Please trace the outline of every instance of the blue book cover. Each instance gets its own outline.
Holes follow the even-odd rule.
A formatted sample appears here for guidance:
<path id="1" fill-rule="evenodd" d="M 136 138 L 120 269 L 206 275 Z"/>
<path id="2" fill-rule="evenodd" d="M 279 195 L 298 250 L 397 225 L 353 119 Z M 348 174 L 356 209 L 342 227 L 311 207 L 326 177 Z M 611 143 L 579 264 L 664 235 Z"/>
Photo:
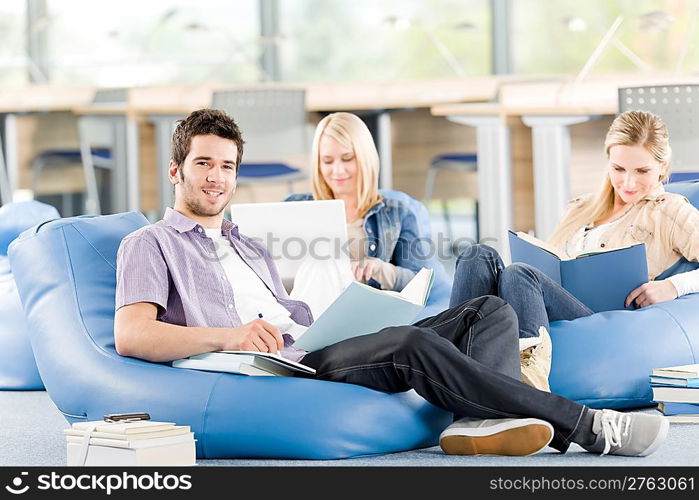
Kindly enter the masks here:
<path id="1" fill-rule="evenodd" d="M 660 402 L 658 405 L 658 409 L 665 415 L 679 415 L 684 414 L 699 415 L 699 404 L 687 403 L 665 402 Z"/>
<path id="2" fill-rule="evenodd" d="M 512 262 L 521 262 L 534 266 L 562 286 L 579 300 L 595 312 L 625 309 L 633 309 L 634 305 L 624 308 L 625 299 L 631 291 L 648 281 L 648 275 L 645 244 L 641 243 L 625 248 L 595 253 L 583 253 L 575 258 L 563 260 L 557 250 L 544 242 L 533 237 L 509 231 L 509 239 Z"/>

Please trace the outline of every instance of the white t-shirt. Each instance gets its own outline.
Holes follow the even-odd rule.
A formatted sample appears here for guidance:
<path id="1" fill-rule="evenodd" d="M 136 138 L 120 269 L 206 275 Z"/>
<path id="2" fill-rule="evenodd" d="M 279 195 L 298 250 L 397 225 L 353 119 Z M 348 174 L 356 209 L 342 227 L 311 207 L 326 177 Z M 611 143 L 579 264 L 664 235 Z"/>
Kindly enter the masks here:
<path id="1" fill-rule="evenodd" d="M 243 324 L 250 322 L 262 316 L 264 320 L 278 328 L 282 334 L 287 333 L 296 339 L 305 332 L 307 328 L 294 322 L 290 316 L 290 312 L 278 302 L 262 280 L 245 262 L 239 255 L 230 242 L 221 232 L 220 228 L 206 228 L 205 232 L 214 242 L 217 256 L 225 272 L 233 291 L 236 310 Z"/>
<path id="2" fill-rule="evenodd" d="M 618 224 L 621 218 L 614 221 L 592 227 L 586 226 L 581 227 L 573 236 L 570 241 L 571 247 L 568 252 L 570 254 L 578 253 L 584 250 L 591 250 L 599 248 L 602 235 L 609 229 Z"/>

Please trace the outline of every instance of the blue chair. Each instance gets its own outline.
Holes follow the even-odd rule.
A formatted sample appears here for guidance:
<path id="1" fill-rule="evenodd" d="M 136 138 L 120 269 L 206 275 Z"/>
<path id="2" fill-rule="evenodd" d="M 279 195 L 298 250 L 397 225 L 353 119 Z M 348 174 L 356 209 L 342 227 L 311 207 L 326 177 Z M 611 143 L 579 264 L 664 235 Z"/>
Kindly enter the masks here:
<path id="1" fill-rule="evenodd" d="M 550 380 L 551 391 L 595 408 L 625 408 L 651 406 L 652 394 L 648 376 L 654 368 L 695 363 L 699 361 L 699 294 L 692 294 L 672 301 L 660 303 L 635 311 L 608 311 L 569 321 L 559 321 L 551 324 L 551 335 L 553 346 L 553 356 Z M 699 181 L 668 184 L 665 190 L 686 196 L 694 206 L 699 207 Z"/>
<path id="2" fill-rule="evenodd" d="M 26 315 L 38 366 L 50 397 L 69 422 L 101 419 L 105 413 L 147 411 L 154 420 L 163 420 L 191 426 L 197 440 L 197 457 L 202 458 L 264 457 L 306 459 L 335 459 L 401 451 L 435 445 L 441 430 L 451 423 L 452 415 L 431 405 L 414 393 L 387 394 L 358 386 L 303 378 L 259 377 L 187 370 L 120 356 L 115 352 L 113 330 L 116 274 L 115 261 L 118 246 L 123 236 L 149 223 L 139 212 L 104 216 L 67 218 L 41 225 L 25 232 L 10 246 L 10 258 Z"/>
<path id="3" fill-rule="evenodd" d="M 689 181 L 699 179 L 699 172 L 681 172 L 677 173 L 671 173 L 669 177 L 669 182 L 673 183 Z"/>
<path id="4" fill-rule="evenodd" d="M 431 160 L 425 184 L 425 192 L 424 197 L 425 203 L 429 203 L 432 199 L 434 194 L 434 185 L 437 179 L 437 174 L 444 171 L 454 171 L 475 174 L 477 171 L 477 155 L 474 153 L 443 153 L 433 157 Z M 449 241 L 454 242 L 453 237 L 447 199 L 442 197 L 442 209 Z M 479 221 L 478 199 L 475 195 L 475 240 L 479 241 L 480 237 L 479 232 Z"/>
<path id="5" fill-rule="evenodd" d="M 22 231 L 36 224 L 59 217 L 57 210 L 52 206 L 34 201 L 8 203 L 0 208 L 0 390 L 40 390 L 44 388 L 34 357 L 29 336 L 29 330 L 7 254 L 8 246 Z"/>

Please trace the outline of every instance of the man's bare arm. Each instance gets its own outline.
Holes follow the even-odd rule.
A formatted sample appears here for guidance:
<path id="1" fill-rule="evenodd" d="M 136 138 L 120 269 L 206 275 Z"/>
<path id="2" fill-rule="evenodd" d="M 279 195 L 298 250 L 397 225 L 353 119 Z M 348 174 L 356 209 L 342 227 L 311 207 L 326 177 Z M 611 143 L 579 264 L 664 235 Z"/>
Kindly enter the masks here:
<path id="1" fill-rule="evenodd" d="M 118 308 L 115 315 L 115 347 L 120 355 L 134 357 L 155 362 L 169 361 L 207 352 L 222 350 L 246 350 L 266 352 L 275 352 L 283 347 L 283 340 L 277 328 L 261 319 L 255 320 L 239 327 L 229 328 L 187 327 L 170 324 L 157 320 L 157 306 L 151 303 L 139 302 Z"/>

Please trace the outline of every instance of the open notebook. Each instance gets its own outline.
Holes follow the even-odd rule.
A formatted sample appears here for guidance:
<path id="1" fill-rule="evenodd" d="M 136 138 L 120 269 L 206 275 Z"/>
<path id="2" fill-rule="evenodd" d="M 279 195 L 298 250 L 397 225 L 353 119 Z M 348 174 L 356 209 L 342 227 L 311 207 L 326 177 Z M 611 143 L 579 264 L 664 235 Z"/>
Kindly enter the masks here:
<path id="1" fill-rule="evenodd" d="M 400 292 L 379 290 L 370 286 L 353 281 L 343 292 L 303 334 L 294 343 L 294 348 L 310 351 L 314 351 L 349 338 L 376 332 L 384 328 L 409 324 L 424 307 L 433 283 L 433 269 L 422 268 Z"/>

